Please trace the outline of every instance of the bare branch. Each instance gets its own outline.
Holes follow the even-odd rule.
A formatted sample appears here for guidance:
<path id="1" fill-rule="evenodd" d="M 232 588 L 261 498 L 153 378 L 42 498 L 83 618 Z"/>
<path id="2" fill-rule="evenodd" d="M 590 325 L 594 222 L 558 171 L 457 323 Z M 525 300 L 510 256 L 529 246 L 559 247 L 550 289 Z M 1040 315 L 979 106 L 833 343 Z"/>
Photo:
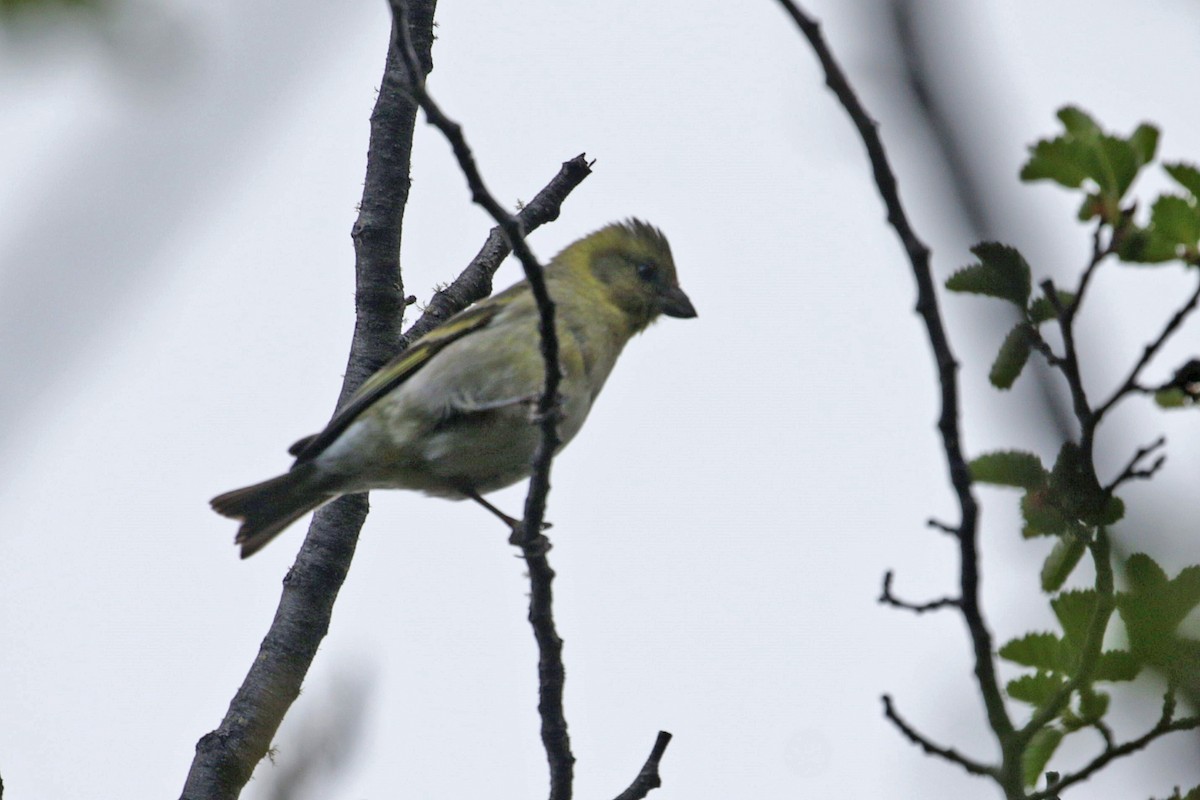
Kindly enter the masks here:
<path id="1" fill-rule="evenodd" d="M 286 577 L 280 604 L 259 653 L 218 728 L 201 738 L 181 796 L 186 800 L 235 799 L 268 749 L 284 715 L 294 701 L 328 627 L 334 602 L 347 573 L 368 507 L 366 495 L 342 497 L 317 512 L 296 561 Z M 359 217 L 352 232 L 356 254 L 356 325 L 339 403 L 344 403 L 363 381 L 395 354 L 405 302 L 399 267 L 400 228 L 409 185 L 408 169 L 417 108 L 403 89 L 408 81 L 403 63 L 394 47 L 389 50 L 371 125 L 366 179 Z M 433 0 L 423 0 L 417 5 L 414 30 L 421 61 L 430 66 Z"/>
<path id="2" fill-rule="evenodd" d="M 978 504 L 973 495 L 970 473 L 961 448 L 958 415 L 957 363 L 952 353 L 939 311 L 927 246 L 915 235 L 900 200 L 896 181 L 874 122 L 864 109 L 824 40 L 817 22 L 791 0 L 780 0 L 780 4 L 808 40 L 823 68 L 827 84 L 849 115 L 866 148 L 877 187 L 886 207 L 888 220 L 897 233 L 908 257 L 917 286 L 916 310 L 923 320 L 935 357 L 941 393 L 941 411 L 938 423 L 951 481 L 961 511 L 961 523 L 956 526 L 960 552 L 961 578 L 960 604 L 972 641 L 975 673 L 992 730 L 1002 739 L 1013 732 L 1013 725 L 1004 706 L 992 654 L 992 638 L 979 604 L 979 569 L 977 547 Z M 1001 782 L 1008 788 L 1019 783 L 1020 775 L 1004 775 Z"/>
<path id="3" fill-rule="evenodd" d="M 1153 442 L 1138 449 L 1122 471 L 1105 489 L 1105 493 L 1110 493 L 1125 482 L 1135 479 L 1150 479 L 1162 467 L 1166 459 L 1166 455 L 1159 455 L 1149 467 L 1139 469 L 1139 466 L 1144 459 L 1156 450 L 1166 445 L 1165 437 L 1160 437 Z"/>
<path id="4" fill-rule="evenodd" d="M 998 774 L 997 769 L 962 755 L 951 748 L 943 747 L 934 743 L 915 729 L 900 716 L 893 706 L 891 697 L 883 694 L 882 699 L 884 706 L 885 717 L 895 725 L 906 738 L 923 749 L 927 754 L 939 757 L 945 760 L 958 765 L 971 774 L 996 778 Z"/>

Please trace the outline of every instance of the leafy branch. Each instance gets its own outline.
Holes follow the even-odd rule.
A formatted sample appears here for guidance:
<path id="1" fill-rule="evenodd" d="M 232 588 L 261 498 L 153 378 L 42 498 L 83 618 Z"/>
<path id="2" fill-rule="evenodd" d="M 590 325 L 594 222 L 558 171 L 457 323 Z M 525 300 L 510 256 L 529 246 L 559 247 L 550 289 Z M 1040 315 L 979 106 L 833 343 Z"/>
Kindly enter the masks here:
<path id="1" fill-rule="evenodd" d="M 901 600 L 892 593 L 892 572 L 885 574 L 880 602 L 915 614 L 954 607 L 963 615 L 971 638 L 976 680 L 1002 758 L 991 765 L 934 742 L 898 714 L 890 697 L 884 696 L 884 716 L 924 752 L 996 782 L 1009 800 L 1049 799 L 1113 761 L 1168 733 L 1200 726 L 1200 717 L 1175 718 L 1175 679 L 1200 665 L 1200 643 L 1182 637 L 1175 628 L 1200 602 L 1200 567 L 1188 567 L 1172 580 L 1147 556 L 1138 553 L 1126 563 L 1134 589 L 1117 591 L 1108 529 L 1125 515 L 1125 506 L 1113 492 L 1130 480 L 1151 478 L 1164 464 L 1161 439 L 1134 452 L 1123 471 L 1104 484 L 1097 475 L 1093 459 L 1097 427 L 1110 411 L 1129 397 L 1153 391 L 1162 407 L 1194 405 L 1200 391 L 1200 359 L 1191 360 L 1155 391 L 1141 385 L 1142 373 L 1200 303 L 1200 285 L 1147 346 L 1124 380 L 1099 406 L 1093 406 L 1086 391 L 1074 326 L 1098 271 L 1108 261 L 1149 264 L 1180 262 L 1194 269 L 1200 262 L 1200 170 L 1185 164 L 1166 164 L 1166 171 L 1186 192 L 1156 198 L 1148 220 L 1140 220 L 1126 196 L 1140 172 L 1154 160 L 1160 133 L 1145 123 L 1126 138 L 1107 133 L 1076 107 L 1060 110 L 1064 134 L 1035 143 L 1021 175 L 1025 181 L 1049 180 L 1084 193 L 1079 219 L 1094 222 L 1091 255 L 1073 291 L 1063 291 L 1045 279 L 1035 297 L 1031 268 L 1019 251 L 1003 243 L 983 242 L 971 249 L 979 261 L 956 272 L 945 282 L 949 290 L 993 297 L 1017 306 L 1021 316 L 1005 338 L 988 376 L 997 389 L 1010 389 L 1035 352 L 1064 377 L 1079 428 L 1079 440 L 1064 442 L 1050 470 L 1031 452 L 1003 451 L 986 454 L 966 463 L 959 443 L 957 369 L 937 308 L 927 249 L 909 225 L 877 130 L 824 41 L 816 21 L 791 0 L 779 0 L 818 56 L 828 85 L 848 113 L 866 147 L 877 186 L 917 279 L 918 307 L 935 357 L 941 396 L 939 431 L 961 517 L 958 524 L 930 523 L 957 538 L 960 554 L 960 595 L 917 604 Z M 975 481 L 1022 489 L 1023 536 L 1055 538 L 1040 579 L 1063 633 L 1031 633 L 1006 643 L 995 654 L 978 598 L 977 505 L 972 488 Z M 1171 679 L 1161 721 L 1141 736 L 1119 745 L 1105 718 L 1110 697 L 1095 684 L 1132 681 L 1147 664 L 1162 670 Z M 1098 731 L 1104 743 L 1101 753 L 1076 773 L 1046 773 L 1050 785 L 1043 791 L 1031 793 L 1064 736 L 1084 729 Z M 1103 642 L 1118 611 L 1130 640 L 1130 649 L 1103 650 Z M 1002 693 L 996 675 L 996 656 L 1035 670 L 1008 682 Z M 1063 589 L 1085 554 L 1096 571 L 1092 587 Z M 1033 706 L 1025 722 L 1016 726 L 1009 715 L 1006 698 Z M 1056 350 L 1041 328 L 1054 322 L 1061 345 Z"/>
<path id="2" fill-rule="evenodd" d="M 1133 752 L 1167 733 L 1197 727 L 1200 717 L 1174 718 L 1176 681 L 1187 655 L 1200 645 L 1180 636 L 1175 629 L 1200 601 L 1200 567 L 1188 567 L 1172 582 L 1149 556 L 1136 553 L 1126 564 L 1134 590 L 1117 592 L 1107 530 L 1124 516 L 1126 507 L 1114 491 L 1131 480 L 1152 478 L 1165 462 L 1163 437 L 1135 451 L 1119 474 L 1103 484 L 1093 463 L 1098 425 L 1117 404 L 1146 391 L 1139 385 L 1142 372 L 1200 303 L 1200 285 L 1144 350 L 1123 381 L 1099 406 L 1093 406 L 1086 390 L 1073 327 L 1095 274 L 1105 262 L 1157 264 L 1175 261 L 1195 270 L 1200 246 L 1200 172 L 1179 163 L 1165 167 L 1189 192 L 1189 196 L 1163 195 L 1153 202 L 1149 221 L 1140 221 L 1127 194 L 1139 173 L 1154 162 L 1158 129 L 1143 123 L 1128 138 L 1106 133 L 1080 109 L 1066 107 L 1058 113 L 1065 133 L 1034 144 L 1021 176 L 1026 180 L 1049 180 L 1085 193 L 1079 219 L 1094 222 L 1091 255 L 1073 292 L 1060 291 L 1050 279 L 1040 282 L 1041 297 L 1031 298 L 1031 268 L 1015 249 L 990 242 L 972 249 L 980 261 L 957 272 L 947 282 L 948 289 L 994 297 L 1016 305 L 1022 317 L 1001 346 L 989 378 L 1000 389 L 1012 387 L 1030 353 L 1037 352 L 1064 377 L 1079 428 L 1079 441 L 1064 443 L 1050 471 L 1031 452 L 1005 451 L 982 455 L 970 464 L 976 481 L 1024 489 L 1021 505 L 1026 538 L 1048 536 L 1057 540 L 1042 569 L 1042 589 L 1048 594 L 1064 634 L 1032 633 L 1009 642 L 999 649 L 999 657 L 1036 670 L 1007 683 L 1007 696 L 1034 706 L 1029 720 L 1010 737 L 1000 737 L 1005 757 L 1021 759 L 1024 786 L 1034 786 L 1064 737 L 1086 728 L 1098 731 L 1105 743 L 1100 754 L 1081 770 L 1069 773 L 1046 772 L 1048 787 L 1039 793 L 1008 796 L 1048 798 L 1083 780 L 1114 759 Z M 1132 681 L 1146 665 L 1162 670 L 1170 681 L 1161 722 L 1138 738 L 1119 745 L 1104 719 L 1110 699 L 1095 683 Z M 1094 586 L 1081 591 L 1062 588 L 1086 552 L 1095 570 Z M 1129 650 L 1101 650 L 1115 610 L 1119 612 L 1131 644 Z M 1041 331 L 1042 324 L 1055 322 L 1061 345 L 1056 351 Z"/>

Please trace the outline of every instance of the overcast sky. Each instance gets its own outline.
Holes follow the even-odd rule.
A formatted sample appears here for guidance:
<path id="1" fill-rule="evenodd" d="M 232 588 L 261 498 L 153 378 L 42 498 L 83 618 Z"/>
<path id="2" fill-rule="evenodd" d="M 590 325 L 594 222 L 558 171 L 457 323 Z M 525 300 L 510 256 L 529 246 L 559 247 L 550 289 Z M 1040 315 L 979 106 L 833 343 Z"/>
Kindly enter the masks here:
<path id="1" fill-rule="evenodd" d="M 881 719 L 880 693 L 930 736 L 986 761 L 996 756 L 972 682 L 964 624 L 952 613 L 915 618 L 875 604 L 883 571 L 896 570 L 895 590 L 917 601 L 953 592 L 957 563 L 951 541 L 924 528 L 926 518 L 956 519 L 935 429 L 937 390 L 907 264 L 880 207 L 861 146 L 802 40 L 774 2 L 440 2 L 430 90 L 465 130 L 492 191 L 509 204 L 532 197 L 569 157 L 586 151 L 596 170 L 530 243 L 542 258 L 609 221 L 637 215 L 665 230 L 698 319 L 665 319 L 629 345 L 583 432 L 555 464 L 549 510 L 579 798 L 613 797 L 634 777 L 660 728 L 676 734 L 663 765 L 663 798 L 994 797 L 993 787 L 924 757 Z M 197 738 L 218 725 L 268 626 L 305 527 L 298 524 L 248 562 L 237 559 L 233 523 L 208 510 L 211 495 L 284 471 L 289 443 L 322 427 L 338 394 L 353 322 L 352 224 L 361 190 L 370 113 L 390 30 L 385 3 L 218 3 L 125 1 L 103 22 L 62 21 L 0 30 L 0 668 L 0 774 L 11 798 L 174 797 L 181 789 Z M 277 770 L 301 761 L 303 736 L 347 710 L 351 758 L 308 798 L 540 797 L 547 782 L 536 717 L 536 653 L 525 618 L 527 580 L 504 531 L 481 508 L 404 493 L 377 493 L 327 639 L 278 739 Z M 1089 234 L 1072 221 L 1076 199 L 1049 186 L 1019 187 L 1015 177 L 1028 143 L 1055 130 L 1057 107 L 1077 103 L 1122 133 L 1147 119 L 1163 126 L 1163 155 L 1200 161 L 1200 110 L 1191 87 L 1200 68 L 1193 3 L 1009 2 L 929 2 L 928 45 L 954 114 L 986 139 L 975 154 L 1002 237 L 1025 250 L 1038 273 L 1070 277 L 1084 262 Z M 970 240 L 927 131 L 912 114 L 881 3 L 809 3 L 882 131 L 915 223 L 941 276 L 967 262 Z M 445 141 L 419 125 L 402 253 L 406 291 L 423 300 L 466 265 L 491 225 L 469 198 Z M 1138 408 L 1101 440 L 1101 466 L 1113 471 L 1135 447 L 1167 433 L 1171 457 L 1154 491 L 1140 486 L 1126 498 L 1141 524 L 1124 546 L 1152 551 L 1173 569 L 1196 560 L 1198 441 L 1195 415 L 1161 416 Z M 986 386 L 987 362 L 1003 334 L 1002 318 L 984 299 L 942 297 L 962 372 L 967 453 L 1021 445 L 1051 456 L 1058 446 L 1029 432 L 1040 402 L 1031 382 L 1003 396 Z M 1090 386 L 1108 388 L 1190 285 L 1179 269 L 1102 271 L 1082 323 Z M 1036 582 L 1047 543 L 1019 541 L 1013 494 L 983 489 L 984 605 L 999 641 L 1052 624 Z M 1176 738 L 1094 780 L 1080 797 L 1159 797 L 1200 781 L 1195 740 Z M 1193 325 L 1150 374 L 1161 379 L 1200 342 Z M 1085 736 L 1052 767 L 1079 765 L 1098 744 Z M 273 778 L 264 762 L 246 796 L 263 798 Z M 503 509 L 520 509 L 524 485 L 492 496 Z M 496 286 L 520 277 L 509 263 Z M 1149 525 L 1155 503 L 1172 510 Z"/>

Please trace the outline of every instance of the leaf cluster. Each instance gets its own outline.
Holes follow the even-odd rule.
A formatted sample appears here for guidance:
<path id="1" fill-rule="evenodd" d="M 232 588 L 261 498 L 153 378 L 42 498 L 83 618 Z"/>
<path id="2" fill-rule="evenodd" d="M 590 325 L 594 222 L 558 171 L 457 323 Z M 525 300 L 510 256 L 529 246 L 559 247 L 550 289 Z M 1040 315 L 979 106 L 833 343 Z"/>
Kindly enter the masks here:
<path id="1" fill-rule="evenodd" d="M 1154 162 L 1160 132 L 1146 123 L 1124 137 L 1105 132 L 1083 111 L 1069 106 L 1058 113 L 1064 132 L 1034 144 L 1020 176 L 1027 181 L 1047 180 L 1084 194 L 1078 218 L 1096 223 L 1094 255 L 1074 292 L 1062 291 L 1046 280 L 1035 292 L 1031 266 L 1016 248 L 996 242 L 982 242 L 970 250 L 978 260 L 954 273 L 945 283 L 949 290 L 997 298 L 1016 307 L 1019 317 L 1004 339 L 988 378 L 999 389 L 1010 389 L 1035 350 L 1062 372 L 1070 387 L 1081 430 L 1081 442 L 1064 442 L 1049 469 L 1032 451 L 1005 450 L 983 454 L 969 463 L 972 481 L 1019 489 L 1024 538 L 1053 537 L 1057 540 L 1041 567 L 1040 586 L 1047 595 L 1060 630 L 1027 632 L 998 648 L 999 657 L 1027 669 L 1004 686 L 1008 698 L 1030 706 L 1029 722 L 1010 733 L 997 729 L 1007 752 L 1014 742 L 1024 786 L 1035 785 L 1064 737 L 1085 729 L 1099 730 L 1105 742 L 1104 763 L 1119 751 L 1105 721 L 1112 689 L 1098 686 L 1132 681 L 1147 667 L 1167 677 L 1169 684 L 1162 723 L 1143 738 L 1147 741 L 1166 732 L 1174 711 L 1175 687 L 1200 675 L 1200 642 L 1179 633 L 1180 624 L 1200 605 L 1200 566 L 1188 566 L 1172 579 L 1148 554 L 1136 553 L 1124 563 L 1126 586 L 1116 590 L 1112 558 L 1107 544 L 1108 528 L 1125 517 L 1125 505 L 1112 491 L 1130 477 L 1150 478 L 1162 459 L 1149 469 L 1137 468 L 1151 448 L 1141 449 L 1121 476 L 1105 487 L 1097 476 L 1091 453 L 1096 427 L 1106 411 L 1120 399 L 1140 389 L 1164 407 L 1200 406 L 1200 358 L 1178 369 L 1171 381 L 1153 391 L 1139 386 L 1135 379 L 1153 353 L 1195 307 L 1195 300 L 1178 313 L 1110 400 L 1093 409 L 1083 391 L 1072 327 L 1093 271 L 1109 256 L 1122 263 L 1151 264 L 1179 261 L 1190 267 L 1200 266 L 1200 169 L 1184 163 L 1165 164 L 1164 169 L 1180 189 L 1154 198 L 1148 218 L 1140 221 L 1128 193 L 1141 172 Z M 1090 555 L 1096 578 L 1087 588 L 1064 588 L 1085 555 Z M 1102 647 L 1116 613 L 1123 623 L 1128 646 L 1109 649 Z M 1042 324 L 1056 322 L 1062 333 L 1062 351 L 1056 353 L 1041 333 Z M 1053 787 L 1082 780 L 1086 773 L 1069 776 L 1046 772 Z"/>
<path id="2" fill-rule="evenodd" d="M 1087 113 L 1073 106 L 1058 111 L 1063 133 L 1032 144 L 1020 177 L 1027 182 L 1048 181 L 1085 194 L 1078 215 L 1081 221 L 1094 221 L 1110 234 L 1106 247 L 1096 254 L 1096 263 L 1110 255 L 1125 264 L 1156 265 L 1180 261 L 1190 266 L 1200 266 L 1200 167 L 1183 162 L 1163 163 L 1162 168 L 1179 190 L 1160 194 L 1151 201 L 1148 219 L 1138 220 L 1137 205 L 1128 196 L 1138 176 L 1155 161 L 1160 133 L 1155 126 L 1143 123 L 1126 137 L 1103 131 Z M 1077 294 L 1042 285 L 1035 295 L 1029 263 L 1015 247 L 997 242 L 983 242 L 970 249 L 979 261 L 961 268 L 945 282 L 948 290 L 994 297 L 1016 306 L 1021 317 L 1008 332 L 992 364 L 988 379 L 999 389 L 1011 389 L 1035 348 L 1053 358 L 1040 332 L 1040 325 L 1074 316 L 1080 299 Z M 1178 378 L 1160 388 L 1155 399 L 1164 409 L 1200 405 L 1200 362 L 1195 362 L 1192 379 Z"/>

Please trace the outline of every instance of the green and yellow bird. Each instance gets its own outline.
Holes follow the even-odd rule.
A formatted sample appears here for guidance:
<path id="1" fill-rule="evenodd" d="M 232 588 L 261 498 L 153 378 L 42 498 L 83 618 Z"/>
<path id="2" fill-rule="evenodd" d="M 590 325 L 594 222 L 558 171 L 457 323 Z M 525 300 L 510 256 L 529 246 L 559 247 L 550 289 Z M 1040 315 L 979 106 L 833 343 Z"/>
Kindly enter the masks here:
<path id="1" fill-rule="evenodd" d="M 379 489 L 411 489 L 450 499 L 474 499 L 510 523 L 514 522 L 480 497 L 528 477 L 540 434 L 532 413 L 544 386 L 544 362 L 540 347 L 538 310 L 528 282 L 523 281 L 457 314 L 419 340 L 367 380 L 321 432 L 297 442 L 289 451 L 297 458 L 289 471 L 270 480 L 220 495 L 210 502 L 216 512 L 243 521 L 236 536 L 243 558 L 253 554 L 298 518 L 340 495 Z M 555 305 L 562 375 L 560 436 L 564 446 L 578 433 L 625 344 L 662 314 L 688 319 L 697 313 L 679 284 L 668 242 L 660 230 L 636 219 L 607 226 L 567 246 L 545 267 L 545 281 Z"/>

